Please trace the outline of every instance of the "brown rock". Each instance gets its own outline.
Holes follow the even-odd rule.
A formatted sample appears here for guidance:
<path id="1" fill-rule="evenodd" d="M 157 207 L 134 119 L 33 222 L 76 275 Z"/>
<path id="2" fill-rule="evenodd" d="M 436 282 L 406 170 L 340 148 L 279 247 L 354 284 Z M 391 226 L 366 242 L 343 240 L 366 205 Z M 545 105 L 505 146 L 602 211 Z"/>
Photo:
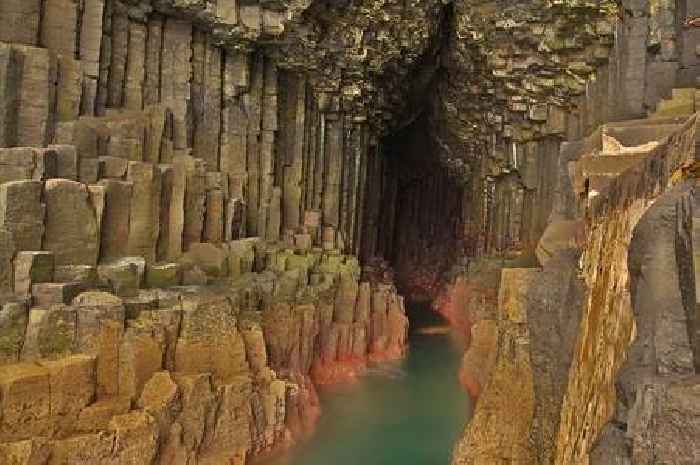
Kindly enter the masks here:
<path id="1" fill-rule="evenodd" d="M 29 318 L 29 304 L 25 301 L 4 303 L 0 309 L 0 365 L 19 362 Z"/>
<path id="2" fill-rule="evenodd" d="M 14 267 L 14 283 L 15 293 L 24 296 L 29 295 L 33 283 L 38 283 L 51 282 L 54 277 L 54 258 L 52 252 L 19 252 L 16 257 L 13 263 Z"/>
<path id="3" fill-rule="evenodd" d="M 44 216 L 45 208 L 41 201 L 42 185 L 40 181 L 14 181 L 0 184 L 0 227 L 12 233 L 13 241 L 17 250 L 42 250 L 42 237 L 44 233 Z"/>
<path id="4" fill-rule="evenodd" d="M 180 285 L 182 280 L 182 270 L 180 265 L 176 263 L 163 263 L 159 264 L 155 264 L 147 265 L 145 281 L 146 286 L 150 288 L 166 288 Z"/>
<path id="5" fill-rule="evenodd" d="M 113 290 L 113 292 L 120 296 L 131 296 L 136 295 L 143 282 L 146 268 L 146 263 L 144 259 L 140 257 L 126 257 L 98 266 L 97 272 L 100 282 L 105 286 Z"/>
<path id="6" fill-rule="evenodd" d="M 151 164 L 131 161 L 129 165 L 127 178 L 133 185 L 132 197 L 139 200 L 131 203 L 129 222 L 129 232 L 127 254 L 144 257 L 147 263 L 154 262 L 156 257 L 156 243 L 158 239 L 159 229 L 161 194 L 161 186 L 160 171 Z"/>
<path id="7" fill-rule="evenodd" d="M 56 153 L 56 177 L 77 181 L 79 178 L 79 157 L 75 146 L 69 145 L 51 145 L 48 147 Z"/>
<path id="8" fill-rule="evenodd" d="M 46 368 L 30 363 L 23 363 L 4 366 L 0 366 L 0 391 L 3 395 L 0 399 L 0 411 L 2 415 L 0 419 L 0 442 L 8 442 L 29 439 L 34 436 L 40 436 L 50 434 L 51 430 L 50 417 L 51 413 L 50 408 L 49 372 Z"/>
<path id="9" fill-rule="evenodd" d="M 53 252 L 56 265 L 96 265 L 99 252 L 98 219 L 92 206 L 86 186 L 78 182 L 61 179 L 53 179 L 46 182 L 44 192 L 47 210 L 46 219 L 46 231 L 44 239 L 44 248 Z"/>
<path id="10" fill-rule="evenodd" d="M 65 439 L 53 441 L 51 449 L 51 455 L 49 465 L 68 465 L 78 463 L 88 465 L 100 465 L 113 462 L 112 452 L 114 441 L 114 434 L 110 433 L 98 432 L 100 433 L 75 435 Z"/>
<path id="11" fill-rule="evenodd" d="M 129 234 L 129 223 L 132 191 L 133 187 L 133 183 L 113 180 L 101 180 L 99 184 L 105 187 L 105 204 L 101 227 L 100 259 L 105 260 L 116 259 L 124 256 L 128 246 Z"/>
<path id="12" fill-rule="evenodd" d="M 164 345 L 158 337 L 154 337 L 153 331 L 148 328 L 141 328 L 138 324 L 127 328 L 120 344 L 118 353 L 119 359 L 119 395 L 128 397 L 134 400 L 139 398 L 146 383 L 153 375 L 163 367 Z"/>
<path id="13" fill-rule="evenodd" d="M 182 323 L 175 356 L 176 370 L 185 373 L 191 373 L 211 372 L 216 380 L 221 383 L 243 373 L 247 373 L 249 369 L 246 360 L 245 344 L 237 326 L 237 309 L 227 297 L 223 296 L 194 295 L 183 297 L 182 307 L 183 311 Z"/>
<path id="14" fill-rule="evenodd" d="M 0 444 L 0 460 L 3 464 L 10 465 L 45 465 L 51 452 L 50 448 L 44 439 L 31 439 L 27 440 Z"/>
<path id="15" fill-rule="evenodd" d="M 128 160 L 123 158 L 108 156 L 99 157 L 99 178 L 115 178 L 122 179 L 126 175 L 128 163 Z"/>
<path id="16" fill-rule="evenodd" d="M 47 369 L 49 374 L 50 413 L 56 423 L 58 428 L 64 432 L 71 432 L 80 412 L 94 400 L 96 392 L 96 365 L 94 356 L 76 355 L 54 361 L 42 361 L 41 365 Z"/>
<path id="17" fill-rule="evenodd" d="M 170 432 L 170 427 L 181 409 L 180 396 L 179 388 L 167 371 L 161 371 L 154 374 L 144 387 L 142 394 L 138 402 L 139 407 L 154 417 L 158 424 L 162 436 L 166 436 Z"/>
<path id="18" fill-rule="evenodd" d="M 77 308 L 78 316 L 77 341 L 81 351 L 88 353 L 94 353 L 100 349 L 102 334 L 102 328 L 106 322 L 114 322 L 122 326 L 125 318 L 125 310 L 121 299 L 111 294 L 103 292 L 90 291 L 81 293 L 73 301 L 73 306 Z M 103 362 L 100 358 L 99 363 Z"/>
<path id="19" fill-rule="evenodd" d="M 27 45 L 36 45 L 39 37 L 39 23 L 40 1 L 36 0 L 22 1 L 24 0 L 10 0 L 0 5 L 0 29 L 3 31 L 0 34 L 0 40 L 6 42 L 15 42 Z"/>
<path id="20" fill-rule="evenodd" d="M 71 282 L 79 283 L 83 290 L 95 287 L 98 279 L 96 267 L 85 265 L 65 265 L 55 267 L 53 280 L 60 283 Z"/>
<path id="21" fill-rule="evenodd" d="M 183 261 L 194 265 L 200 268 L 209 275 L 220 277 L 227 275 L 229 271 L 228 266 L 228 255 L 222 246 L 209 243 L 195 243 L 190 245 L 189 251 L 183 256 Z"/>
<path id="22" fill-rule="evenodd" d="M 73 299 L 77 295 L 82 291 L 82 286 L 78 283 L 40 283 L 32 285 L 32 295 L 34 305 L 41 306 L 49 306 L 55 304 L 69 304 Z"/>
<path id="23" fill-rule="evenodd" d="M 63 305 L 54 305 L 47 307 L 34 307 L 30 309 L 26 335 L 22 349 L 22 360 L 34 360 L 38 358 L 67 355 L 76 349 L 77 313 L 74 308 Z"/>
<path id="24" fill-rule="evenodd" d="M 151 463 L 157 454 L 159 436 L 156 421 L 152 416 L 145 412 L 134 412 L 117 416 L 112 419 L 109 426 L 115 435 L 114 447 L 112 452 L 115 465 L 128 465 L 136 463 Z"/>
<path id="25" fill-rule="evenodd" d="M 99 400 L 81 410 L 75 426 L 76 431 L 85 433 L 102 431 L 107 429 L 111 420 L 114 416 L 126 414 L 131 408 L 131 399 L 124 397 L 113 397 Z"/>
<path id="26" fill-rule="evenodd" d="M 13 269 L 12 263 L 16 250 L 12 233 L 0 225 L 0 295 L 8 295 L 14 292 L 13 275 L 12 271 Z"/>

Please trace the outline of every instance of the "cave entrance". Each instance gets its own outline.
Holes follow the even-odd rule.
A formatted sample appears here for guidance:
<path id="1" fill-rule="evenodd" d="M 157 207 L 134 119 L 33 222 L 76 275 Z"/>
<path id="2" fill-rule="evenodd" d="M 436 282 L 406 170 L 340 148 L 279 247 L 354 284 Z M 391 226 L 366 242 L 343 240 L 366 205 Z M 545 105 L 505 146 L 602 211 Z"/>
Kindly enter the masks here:
<path id="1" fill-rule="evenodd" d="M 376 168 L 374 189 L 380 190 L 377 218 L 377 239 L 374 255 L 383 257 L 392 265 L 399 290 L 415 308 L 422 308 L 436 298 L 441 283 L 447 276 L 456 258 L 462 256 L 462 216 L 464 188 L 456 177 L 450 175 L 438 156 L 440 149 L 430 133 L 430 124 L 424 111 L 409 124 L 383 139 L 380 145 L 381 161 Z"/>

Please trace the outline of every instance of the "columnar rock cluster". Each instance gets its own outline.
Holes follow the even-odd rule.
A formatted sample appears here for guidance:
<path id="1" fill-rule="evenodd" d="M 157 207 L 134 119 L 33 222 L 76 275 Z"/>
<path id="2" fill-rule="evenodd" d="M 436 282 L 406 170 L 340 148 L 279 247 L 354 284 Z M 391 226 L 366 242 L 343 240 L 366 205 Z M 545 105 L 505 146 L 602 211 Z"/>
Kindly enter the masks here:
<path id="1" fill-rule="evenodd" d="M 296 64 L 290 51 L 325 38 L 310 3 L 212 1 L 168 2 L 101 0 L 1 0 L 0 9 L 0 377 L 0 462 L 24 463 L 241 463 L 310 430 L 319 410 L 314 385 L 355 377 L 370 362 L 403 356 L 408 320 L 386 264 L 375 256 L 380 241 L 381 159 L 375 145 L 390 118 L 367 110 L 383 91 L 353 88 L 353 80 L 366 81 L 338 58 L 330 68 L 319 62 L 330 46 L 323 42 L 315 54 L 299 52 Z M 431 44 L 442 12 L 430 1 L 363 11 L 365 19 L 347 10 L 346 33 L 354 27 L 365 55 L 356 57 L 342 47 L 333 53 L 345 59 L 374 64 L 362 72 L 385 75 L 390 58 L 394 66 L 410 66 Z M 398 15 L 404 17 L 404 28 L 424 32 L 406 42 L 394 34 L 363 34 L 363 28 L 378 15 L 388 24 Z M 391 109 L 400 99 L 370 107 Z M 366 259 L 362 268 L 356 258 L 361 249 Z M 377 50 L 392 49 L 394 58 Z"/>
<path id="2" fill-rule="evenodd" d="M 311 429 L 319 408 L 314 385 L 358 376 L 368 362 L 399 357 L 405 352 L 407 319 L 396 286 L 412 298 L 428 299 L 471 340 L 459 377 L 478 402 L 474 417 L 455 451 L 454 464 L 508 462 L 525 464 L 698 463 L 697 371 L 700 354 L 695 271 L 695 191 L 700 63 L 700 4 L 694 1 L 610 0 L 338 0 L 0 0 L 0 462 L 14 464 L 240 464 Z"/>
<path id="3" fill-rule="evenodd" d="M 2 417 L 0 424 L 0 458 L 9 463 L 238 463 L 311 431 L 319 410 L 314 383 L 332 382 L 359 374 L 368 361 L 402 356 L 407 324 L 402 301 L 390 284 L 358 282 L 359 270 L 356 259 L 338 254 L 315 252 L 301 254 L 286 250 L 255 250 L 260 241 L 245 240 L 233 243 L 241 248 L 239 257 L 214 255 L 210 270 L 229 264 L 231 276 L 211 284 L 139 289 L 144 270 L 135 259 L 121 259 L 125 266 L 113 275 L 113 281 L 73 281 L 69 283 L 34 283 L 32 298 L 16 299 L 3 305 L 0 378 Z M 47 279 L 58 271 L 47 252 L 24 252 L 35 256 L 28 262 L 29 278 Z M 85 272 L 88 280 L 89 267 L 73 266 Z"/>
<path id="4" fill-rule="evenodd" d="M 553 113 L 550 100 L 545 127 L 532 123 L 533 108 L 521 120 L 514 116 L 514 106 L 501 113 L 511 125 L 487 130 L 489 151 L 472 151 L 477 163 L 467 164 L 476 180 L 469 202 L 477 215 L 465 216 L 467 258 L 453 267 L 451 280 L 435 307 L 466 330 L 472 343 L 464 358 L 460 378 L 477 401 L 475 414 L 454 452 L 454 464 L 489 464 L 499 460 L 527 464 L 696 463 L 700 459 L 698 414 L 696 273 L 695 185 L 698 144 L 696 111 L 700 110 L 697 86 L 700 34 L 690 23 L 700 12 L 694 2 L 623 2 L 608 32 L 610 53 L 589 64 L 580 97 L 553 89 L 566 103 Z M 494 78 L 503 75 L 511 102 L 520 100 L 523 91 L 513 79 L 513 69 L 502 63 L 493 71 Z M 551 59 L 583 50 L 573 29 L 561 53 L 546 52 Z M 550 9 L 571 19 L 591 4 L 567 12 L 565 4 Z M 499 42 L 498 47 L 482 46 L 490 56 L 513 50 Z M 597 31 L 592 21 L 582 19 L 579 30 Z M 525 101 L 532 103 L 539 90 L 529 87 Z M 452 118 L 453 132 L 471 127 Z M 551 133 L 546 128 L 554 121 L 561 121 L 561 130 Z M 475 2 L 462 2 L 466 11 L 473 11 Z M 487 27 L 506 27 L 486 20 Z M 522 12 L 509 14 L 516 23 Z M 477 112 L 468 116 L 479 118 L 486 114 Z M 479 133 L 486 126 L 470 126 Z"/>

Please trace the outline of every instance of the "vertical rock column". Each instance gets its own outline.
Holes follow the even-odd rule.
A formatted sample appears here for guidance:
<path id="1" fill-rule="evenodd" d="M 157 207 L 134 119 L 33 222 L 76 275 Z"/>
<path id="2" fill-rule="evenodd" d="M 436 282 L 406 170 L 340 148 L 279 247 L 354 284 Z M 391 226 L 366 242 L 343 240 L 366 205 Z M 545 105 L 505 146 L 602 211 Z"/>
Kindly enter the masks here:
<path id="1" fill-rule="evenodd" d="M 19 102 L 19 81 L 21 76 L 20 69 L 17 62 L 22 59 L 10 45 L 0 42 L 0 146 L 5 147 L 10 147 L 16 144 L 17 130 L 17 113 Z"/>
<path id="2" fill-rule="evenodd" d="M 220 153 L 220 170 L 228 176 L 228 187 L 229 195 L 225 209 L 225 223 L 224 232 L 225 240 L 237 239 L 244 235 L 245 230 L 244 212 L 244 200 L 246 196 L 247 170 L 247 127 L 248 123 L 244 110 L 240 93 L 249 86 L 248 54 L 240 52 L 226 51 L 224 59 L 222 125 Z"/>
<path id="3" fill-rule="evenodd" d="M 280 154 L 275 153 L 276 132 L 278 128 L 278 108 L 277 104 L 278 82 L 278 74 L 276 64 L 270 60 L 266 60 L 264 68 L 262 107 L 262 143 L 260 149 L 260 207 L 259 228 L 264 228 L 264 235 L 260 229 L 258 234 L 270 241 L 278 241 L 280 236 L 282 188 L 275 187 L 275 162 L 280 163 Z"/>
<path id="4" fill-rule="evenodd" d="M 142 256 L 149 264 L 156 260 L 156 245 L 159 234 L 161 193 L 161 183 L 160 172 L 156 166 L 150 163 L 136 162 L 131 161 L 128 166 L 127 179 L 132 183 L 133 189 L 132 195 L 133 201 L 130 208 L 129 231 L 127 254 L 131 256 Z"/>
<path id="5" fill-rule="evenodd" d="M 383 160 L 378 150 L 377 146 L 371 146 L 367 158 L 367 184 L 365 205 L 363 209 L 362 249 L 360 255 L 365 262 L 377 253 L 378 239 L 378 230 L 380 210 L 380 201 L 383 182 L 382 171 Z"/>
<path id="6" fill-rule="evenodd" d="M 161 71 L 163 47 L 163 25 L 164 21 L 160 15 L 155 14 L 149 16 L 147 26 L 147 36 L 145 46 L 145 72 L 143 96 L 144 105 L 147 106 L 160 102 L 160 93 Z"/>
<path id="7" fill-rule="evenodd" d="M 97 95 L 97 88 L 99 75 L 100 53 L 102 34 L 102 25 L 104 9 L 104 0 L 84 0 L 83 5 L 81 20 L 79 52 L 80 63 L 83 75 L 82 81 L 83 85 L 81 104 L 81 114 L 93 115 L 95 109 L 95 102 Z"/>
<path id="8" fill-rule="evenodd" d="M 283 151 L 279 157 L 282 165 L 283 191 L 284 229 L 295 231 L 301 226 L 302 210 L 302 180 L 304 172 L 304 155 L 306 104 L 306 82 L 304 77 L 289 73 L 284 73 L 281 82 L 285 89 L 283 102 L 281 108 L 282 126 L 281 130 L 284 134 L 282 147 Z"/>
<path id="9" fill-rule="evenodd" d="M 247 142 L 246 146 L 248 179 L 247 184 L 247 231 L 250 236 L 260 235 L 259 221 L 261 201 L 260 182 L 261 175 L 260 160 L 261 126 L 262 121 L 261 106 L 263 88 L 264 58 L 260 53 L 252 56 L 250 83 L 249 91 L 243 97 L 244 108 L 247 115 Z"/>
<path id="10" fill-rule="evenodd" d="M 22 61 L 16 61 L 19 66 L 19 80 L 21 84 L 17 95 L 16 138 L 15 142 L 17 146 L 45 146 L 48 142 L 52 96 L 52 90 L 49 84 L 54 79 L 55 67 L 51 66 L 50 53 L 45 49 L 21 46 L 23 47 L 14 47 Z"/>
<path id="11" fill-rule="evenodd" d="M 168 79 L 161 79 L 160 86 L 160 92 L 161 102 L 173 111 L 173 140 L 175 149 L 184 149 L 188 147 L 187 129 L 186 122 L 188 103 L 190 99 L 190 83 L 192 47 L 192 24 L 187 21 L 167 18 L 163 31 L 163 43 L 161 68 L 162 76 Z"/>
<path id="12" fill-rule="evenodd" d="M 107 93 L 106 106 L 110 108 L 121 108 L 124 102 L 124 93 L 129 42 L 129 26 L 130 22 L 128 14 L 128 7 L 117 0 L 112 2 L 111 21 L 111 42 L 108 80 L 106 81 Z"/>
<path id="13" fill-rule="evenodd" d="M 323 152 L 325 160 L 324 175 L 324 183 L 322 207 L 323 211 L 323 222 L 325 226 L 329 226 L 337 229 L 340 224 L 340 213 L 339 209 L 340 203 L 342 174 L 343 152 L 343 119 L 336 114 L 328 113 L 321 117 L 325 119 L 325 136 Z"/>
<path id="14" fill-rule="evenodd" d="M 206 163 L 207 171 L 219 171 L 219 139 L 221 124 L 222 81 L 221 76 L 221 49 L 211 44 L 207 33 L 195 29 L 193 36 L 192 84 L 191 93 L 192 97 L 193 157 L 203 159 Z"/>
<path id="15" fill-rule="evenodd" d="M 126 68 L 124 91 L 124 107 L 130 110 L 141 110 L 143 106 L 144 94 L 145 66 L 147 38 L 147 29 L 146 24 L 133 20 L 129 22 L 128 31 L 128 52 Z"/>

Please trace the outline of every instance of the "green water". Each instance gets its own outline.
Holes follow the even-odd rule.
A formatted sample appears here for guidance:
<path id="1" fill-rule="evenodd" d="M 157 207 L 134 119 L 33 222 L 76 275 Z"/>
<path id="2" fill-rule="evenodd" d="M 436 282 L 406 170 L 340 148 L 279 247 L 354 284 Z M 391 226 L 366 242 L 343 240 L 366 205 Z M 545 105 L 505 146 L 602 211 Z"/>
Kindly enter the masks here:
<path id="1" fill-rule="evenodd" d="M 409 355 L 402 362 L 375 367 L 358 384 L 323 390 L 320 394 L 323 413 L 316 432 L 311 439 L 284 452 L 282 456 L 266 461 L 266 465 L 449 465 L 453 445 L 461 432 L 470 412 L 469 398 L 459 385 L 457 375 L 463 349 L 453 336 L 446 334 L 436 335 L 418 334 L 418 328 L 444 323 L 427 309 L 414 306 L 408 310 L 412 327 Z"/>

